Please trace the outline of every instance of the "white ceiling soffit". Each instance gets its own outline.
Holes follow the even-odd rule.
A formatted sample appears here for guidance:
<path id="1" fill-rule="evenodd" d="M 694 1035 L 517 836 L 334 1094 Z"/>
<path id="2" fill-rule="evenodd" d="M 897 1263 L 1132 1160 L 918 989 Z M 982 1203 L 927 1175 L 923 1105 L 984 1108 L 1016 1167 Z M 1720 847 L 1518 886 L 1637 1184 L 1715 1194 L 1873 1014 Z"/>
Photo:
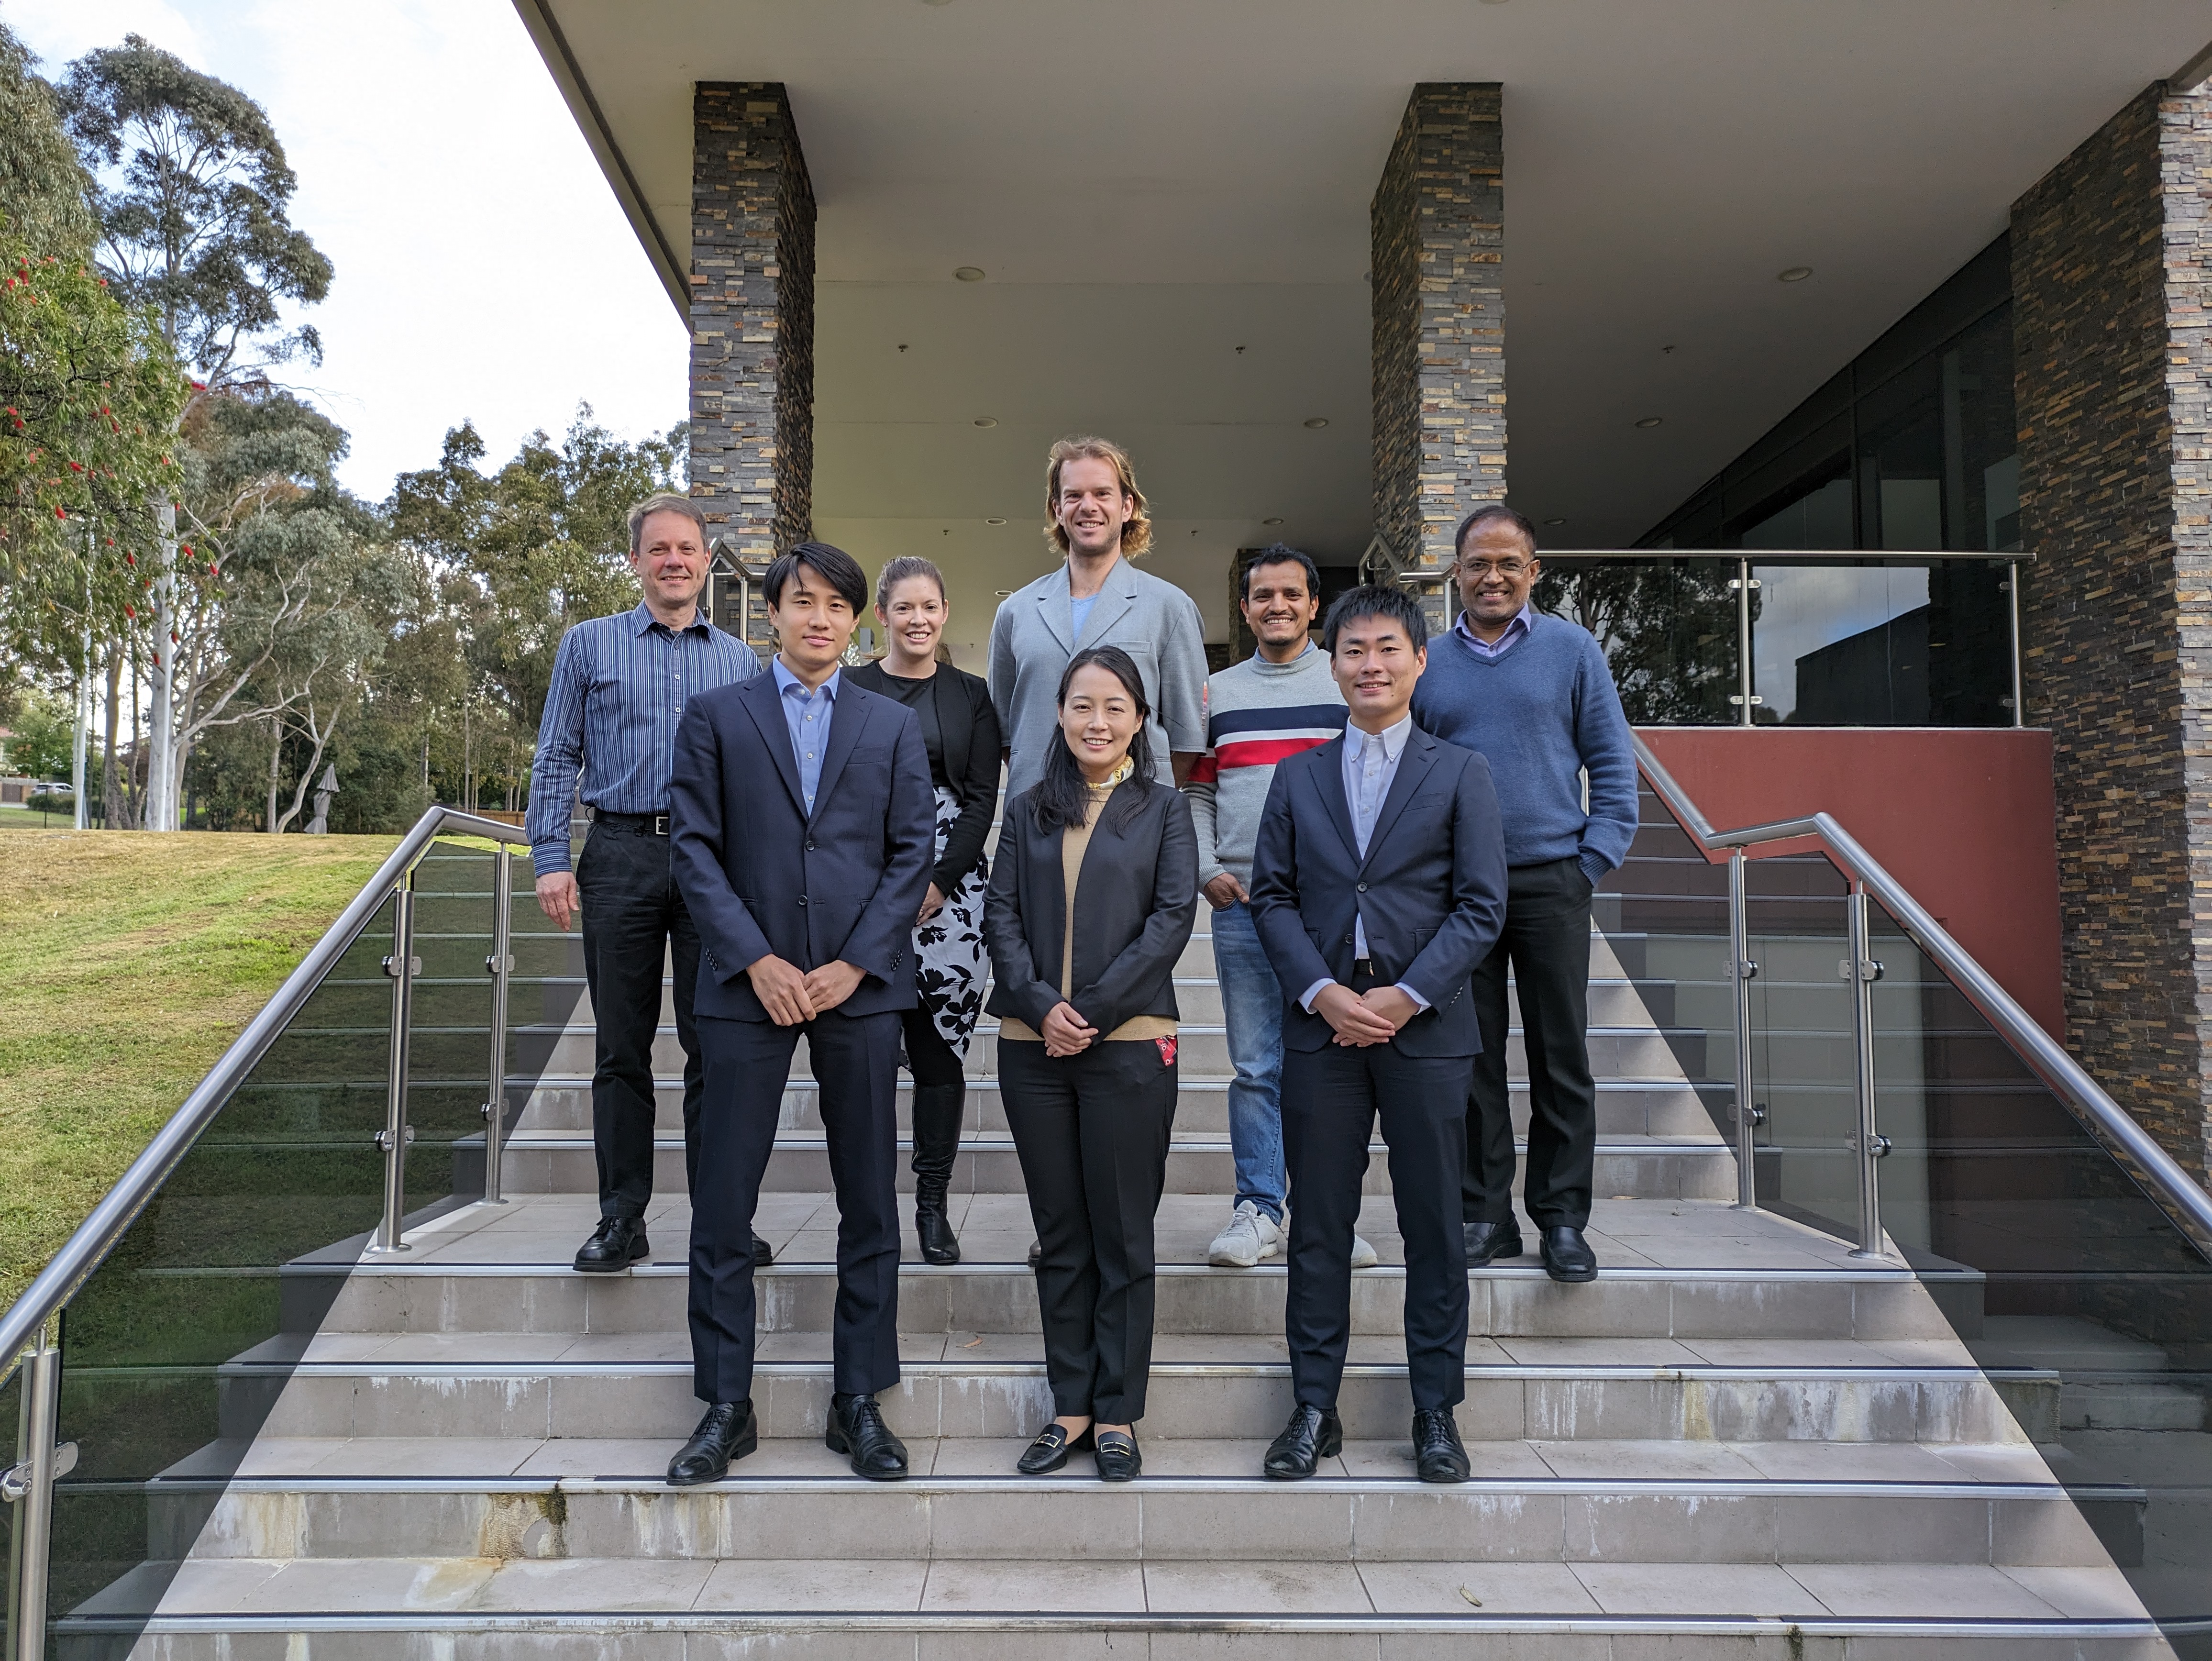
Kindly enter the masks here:
<path id="1" fill-rule="evenodd" d="M 2148 82 L 2199 57 L 2208 22 L 2203 0 L 516 0 L 674 296 L 690 214 L 691 85 L 699 80 L 775 80 L 787 86 L 818 202 L 817 514 L 864 520 L 1035 513 L 1039 434 L 1140 426 L 1170 453 L 1139 459 L 1206 496 L 1171 510 L 1342 531 L 1366 516 L 1368 203 L 1410 88 L 1420 80 L 1504 82 L 1510 497 L 1567 545 L 1616 546 L 1639 533 L 2003 228 L 2010 202 Z M 960 429 L 987 416 L 1023 450 L 951 466 Z M 1304 419 L 1329 418 L 1325 447 L 1301 448 Z M 971 265 L 988 278 L 956 286 L 951 271 Z M 1802 265 L 1814 277 L 1785 286 L 1775 274 Z"/>

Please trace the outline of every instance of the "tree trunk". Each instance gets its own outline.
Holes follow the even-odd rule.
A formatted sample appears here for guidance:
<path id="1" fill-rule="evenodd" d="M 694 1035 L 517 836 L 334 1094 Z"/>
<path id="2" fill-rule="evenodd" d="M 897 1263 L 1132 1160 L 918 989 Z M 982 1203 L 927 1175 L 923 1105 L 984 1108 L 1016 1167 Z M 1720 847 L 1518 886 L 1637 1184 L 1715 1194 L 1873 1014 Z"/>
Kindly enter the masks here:
<path id="1" fill-rule="evenodd" d="M 108 652 L 106 682 L 104 756 L 102 778 L 102 826 L 106 829 L 131 828 L 123 819 L 124 805 L 118 765 L 118 733 L 123 645 L 118 641 Z"/>
<path id="2" fill-rule="evenodd" d="M 159 531 L 157 571 L 151 589 L 153 623 L 150 703 L 145 794 L 141 818 L 145 829 L 158 830 L 177 830 L 176 808 L 178 776 L 173 703 L 176 563 L 178 550 L 175 508 L 165 491 L 155 505 Z"/>
<path id="3" fill-rule="evenodd" d="M 274 835 L 279 833 L 277 811 L 280 787 L 280 771 L 283 729 L 280 719 L 271 718 L 271 744 L 264 825 L 264 832 Z"/>

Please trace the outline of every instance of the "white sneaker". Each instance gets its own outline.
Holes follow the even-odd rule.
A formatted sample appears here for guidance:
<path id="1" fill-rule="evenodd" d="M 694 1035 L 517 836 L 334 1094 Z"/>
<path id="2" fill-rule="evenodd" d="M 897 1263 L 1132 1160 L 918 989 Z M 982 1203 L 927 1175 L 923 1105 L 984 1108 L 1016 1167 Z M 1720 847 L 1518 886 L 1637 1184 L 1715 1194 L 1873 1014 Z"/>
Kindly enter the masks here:
<path id="1" fill-rule="evenodd" d="M 1212 1266 L 1248 1268 L 1279 1253 L 1281 1237 L 1280 1227 L 1252 1202 L 1242 1202 L 1237 1207 L 1230 1221 L 1215 1238 L 1208 1248 L 1208 1262 Z"/>
<path id="2" fill-rule="evenodd" d="M 1374 1267 L 1379 1261 L 1379 1256 L 1375 1247 L 1367 1240 L 1355 1232 L 1350 1259 L 1350 1268 L 1358 1269 Z"/>

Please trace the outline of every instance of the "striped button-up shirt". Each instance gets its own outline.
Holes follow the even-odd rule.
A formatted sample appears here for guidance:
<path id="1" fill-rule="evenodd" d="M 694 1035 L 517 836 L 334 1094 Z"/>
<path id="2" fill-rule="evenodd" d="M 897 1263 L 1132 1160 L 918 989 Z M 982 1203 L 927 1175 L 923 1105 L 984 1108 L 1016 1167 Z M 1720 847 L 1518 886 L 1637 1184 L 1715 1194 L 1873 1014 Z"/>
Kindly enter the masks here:
<path id="1" fill-rule="evenodd" d="M 559 646 L 533 763 L 526 825 L 538 876 L 570 870 L 569 818 L 580 769 L 584 803 L 611 813 L 656 814 L 666 812 L 676 729 L 687 697 L 759 674 L 760 660 L 745 643 L 709 624 L 701 612 L 682 630 L 669 630 L 642 602 L 630 612 L 586 621 L 570 629 Z"/>

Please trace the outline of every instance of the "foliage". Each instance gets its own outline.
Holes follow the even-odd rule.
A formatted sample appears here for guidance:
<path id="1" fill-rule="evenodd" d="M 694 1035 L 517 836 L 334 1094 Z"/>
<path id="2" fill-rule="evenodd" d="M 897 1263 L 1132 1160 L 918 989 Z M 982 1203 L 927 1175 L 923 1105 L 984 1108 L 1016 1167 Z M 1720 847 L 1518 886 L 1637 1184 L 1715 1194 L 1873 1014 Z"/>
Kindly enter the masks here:
<path id="1" fill-rule="evenodd" d="M 12 733 L 4 745 L 6 770 L 41 781 L 68 778 L 73 764 L 75 710 L 59 697 L 35 690 L 19 701 L 10 724 Z"/>
<path id="2" fill-rule="evenodd" d="M 28 796 L 26 804 L 29 811 L 43 813 L 73 814 L 75 801 L 74 795 L 58 792 L 34 792 Z"/>
<path id="3" fill-rule="evenodd" d="M 1736 599 L 1729 585 L 1735 567 L 1728 562 L 1653 559 L 1618 563 L 1558 561 L 1541 576 L 1533 598 L 1538 609 L 1571 618 L 1592 633 L 1602 646 L 1631 724 L 1726 724 L 1737 718 L 1727 699 L 1738 690 Z"/>
<path id="4" fill-rule="evenodd" d="M 287 217 L 296 181 L 266 114 L 251 97 L 131 33 L 121 46 L 89 52 L 72 64 L 61 90 L 68 130 L 94 174 L 103 265 L 128 299 L 152 306 L 172 346 L 216 386 L 261 378 L 269 366 L 301 356 L 320 362 L 320 338 L 309 326 L 279 334 L 284 303 L 314 303 L 325 296 L 333 274 L 330 263 Z M 250 362 L 240 355 L 250 344 L 259 354 Z"/>
<path id="5" fill-rule="evenodd" d="M 92 185 L 63 125 L 54 89 L 32 71 L 33 58 L 0 21 L 0 222 L 33 247 L 61 259 L 81 260 L 90 255 L 96 225 L 88 198 Z"/>
<path id="6" fill-rule="evenodd" d="M 18 236 L 0 236 L 0 569 L 13 587 L 37 571 L 44 581 L 36 610 L 65 604 L 82 611 L 86 529 L 96 521 L 106 543 L 148 525 L 147 500 L 173 489 L 177 475 L 169 432 L 187 390 L 169 351 L 147 316 L 125 310 L 90 270 L 36 250 Z M 18 604 L 14 621 L 18 630 L 43 628 L 45 619 Z M 121 594 L 111 583 L 106 599 L 112 609 Z M 65 561 L 76 569 L 58 574 L 51 568 Z"/>

